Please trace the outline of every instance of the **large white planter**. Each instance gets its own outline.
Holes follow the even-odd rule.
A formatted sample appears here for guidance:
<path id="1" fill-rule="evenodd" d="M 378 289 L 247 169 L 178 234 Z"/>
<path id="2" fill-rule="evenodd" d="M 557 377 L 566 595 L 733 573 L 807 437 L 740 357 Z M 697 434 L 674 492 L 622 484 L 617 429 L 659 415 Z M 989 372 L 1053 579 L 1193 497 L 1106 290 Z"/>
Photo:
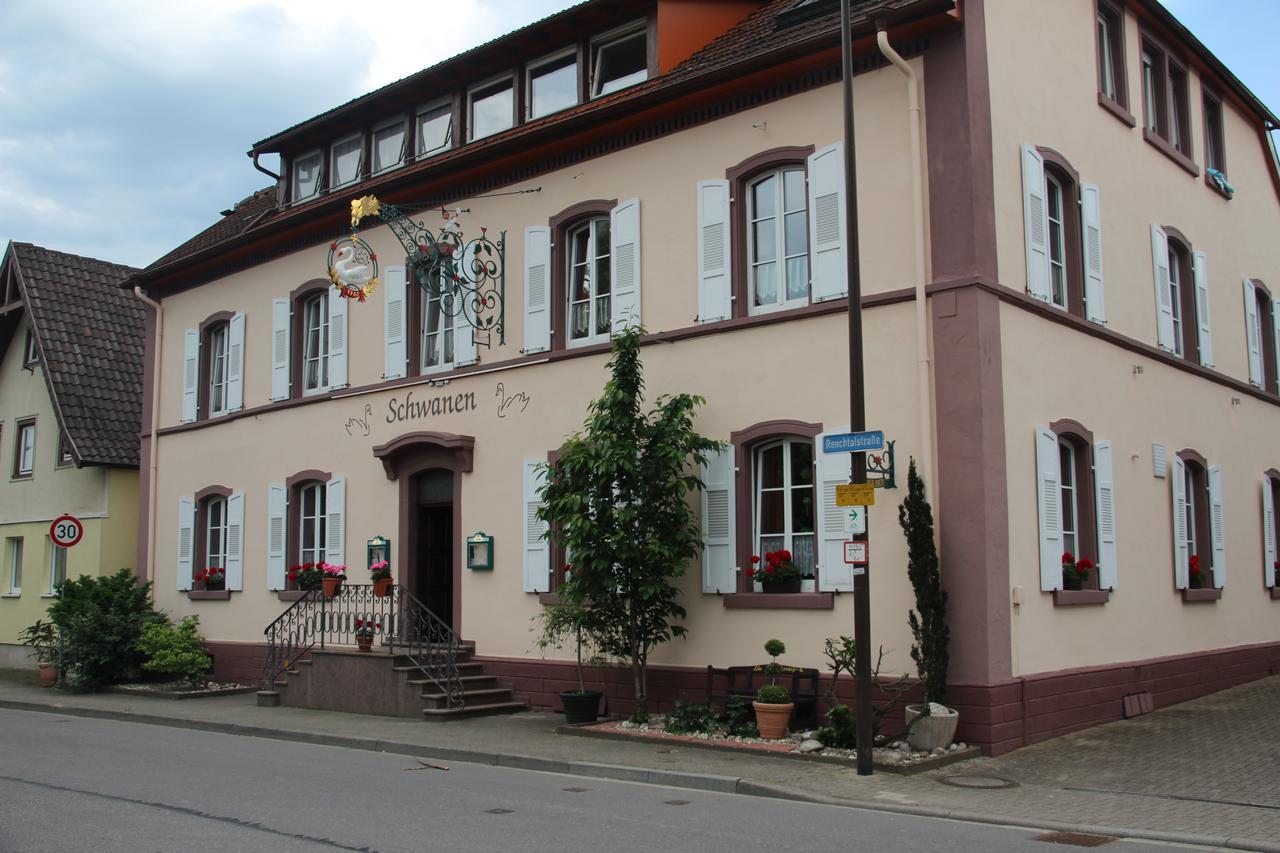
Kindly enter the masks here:
<path id="1" fill-rule="evenodd" d="M 931 751 L 936 748 L 947 749 L 953 741 L 958 722 L 958 712 L 953 709 L 943 708 L 944 713 L 937 713 L 935 705 L 935 712 L 921 718 L 925 709 L 924 705 L 908 705 L 904 710 L 904 721 L 910 728 L 907 741 L 914 750 L 923 751 Z M 915 724 L 910 724 L 919 717 Z"/>

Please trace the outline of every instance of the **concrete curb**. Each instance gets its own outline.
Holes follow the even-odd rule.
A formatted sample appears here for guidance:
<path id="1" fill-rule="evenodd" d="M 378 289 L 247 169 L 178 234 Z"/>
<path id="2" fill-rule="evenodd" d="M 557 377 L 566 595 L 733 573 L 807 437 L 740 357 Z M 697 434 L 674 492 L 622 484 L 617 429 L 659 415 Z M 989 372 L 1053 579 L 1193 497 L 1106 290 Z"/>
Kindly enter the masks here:
<path id="1" fill-rule="evenodd" d="M 525 755 L 446 748 L 386 740 L 169 717 L 150 714 L 0 699 L 0 708 L 138 723 L 219 733 L 391 753 L 426 758 L 542 772 L 634 782 L 713 792 L 810 803 L 847 808 L 1043 831 L 1063 831 L 1267 853 L 1280 853 L 1280 845 L 1258 840 L 1042 820 L 1030 821 L 1010 816 L 922 806 L 836 798 L 730 776 L 671 771 L 589 762 L 566 761 Z"/>

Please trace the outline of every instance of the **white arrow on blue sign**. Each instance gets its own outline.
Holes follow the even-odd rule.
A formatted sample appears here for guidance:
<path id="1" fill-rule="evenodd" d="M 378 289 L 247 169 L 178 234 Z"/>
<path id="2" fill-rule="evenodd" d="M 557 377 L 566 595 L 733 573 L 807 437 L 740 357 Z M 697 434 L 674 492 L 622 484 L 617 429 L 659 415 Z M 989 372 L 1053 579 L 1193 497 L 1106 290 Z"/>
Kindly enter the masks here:
<path id="1" fill-rule="evenodd" d="M 872 451 L 882 449 L 884 444 L 884 433 L 880 430 L 853 433 L 837 434 L 824 436 L 823 453 L 858 452 Z"/>

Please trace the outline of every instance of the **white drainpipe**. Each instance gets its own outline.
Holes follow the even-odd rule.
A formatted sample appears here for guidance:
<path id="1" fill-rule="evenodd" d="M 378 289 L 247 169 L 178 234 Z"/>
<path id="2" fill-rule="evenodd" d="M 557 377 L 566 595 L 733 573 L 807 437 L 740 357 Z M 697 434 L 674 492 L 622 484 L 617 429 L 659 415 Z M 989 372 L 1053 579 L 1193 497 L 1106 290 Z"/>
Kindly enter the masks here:
<path id="1" fill-rule="evenodd" d="M 158 451 L 157 438 L 160 379 L 161 348 L 163 337 L 162 307 L 160 303 L 146 296 L 140 286 L 135 285 L 133 291 L 135 296 L 154 309 L 156 327 L 153 354 L 153 372 L 151 392 L 151 399 L 149 454 L 148 489 L 147 548 L 147 574 L 151 580 L 155 580 L 155 535 L 157 496 Z"/>
<path id="2" fill-rule="evenodd" d="M 925 272 L 924 217 L 922 197 L 921 133 L 922 117 L 918 77 L 908 62 L 890 46 L 884 24 L 878 25 L 877 42 L 882 55 L 906 75 L 908 83 L 908 112 L 910 137 L 911 191 L 913 230 L 913 273 L 915 280 L 915 310 L 920 472 L 926 483 L 926 490 L 936 495 L 936 479 L 933 458 L 933 411 L 931 389 L 931 360 L 929 348 Z"/>

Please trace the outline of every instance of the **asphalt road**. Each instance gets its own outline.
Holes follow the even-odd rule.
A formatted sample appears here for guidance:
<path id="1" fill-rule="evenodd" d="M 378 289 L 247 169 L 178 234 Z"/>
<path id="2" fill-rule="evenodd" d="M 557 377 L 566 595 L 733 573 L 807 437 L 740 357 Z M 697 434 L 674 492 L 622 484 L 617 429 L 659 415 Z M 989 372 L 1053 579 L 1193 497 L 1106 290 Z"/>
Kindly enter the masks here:
<path id="1" fill-rule="evenodd" d="M 877 812 L 448 762 L 427 766 L 413 757 L 104 720 L 0 709 L 0 853 L 147 851 L 503 851 L 769 851 L 957 851 L 1053 853 L 1073 849 L 1034 840 L 1039 832 Z M 1146 842 L 1112 842 L 1103 848 L 1114 853 L 1172 849 Z"/>

